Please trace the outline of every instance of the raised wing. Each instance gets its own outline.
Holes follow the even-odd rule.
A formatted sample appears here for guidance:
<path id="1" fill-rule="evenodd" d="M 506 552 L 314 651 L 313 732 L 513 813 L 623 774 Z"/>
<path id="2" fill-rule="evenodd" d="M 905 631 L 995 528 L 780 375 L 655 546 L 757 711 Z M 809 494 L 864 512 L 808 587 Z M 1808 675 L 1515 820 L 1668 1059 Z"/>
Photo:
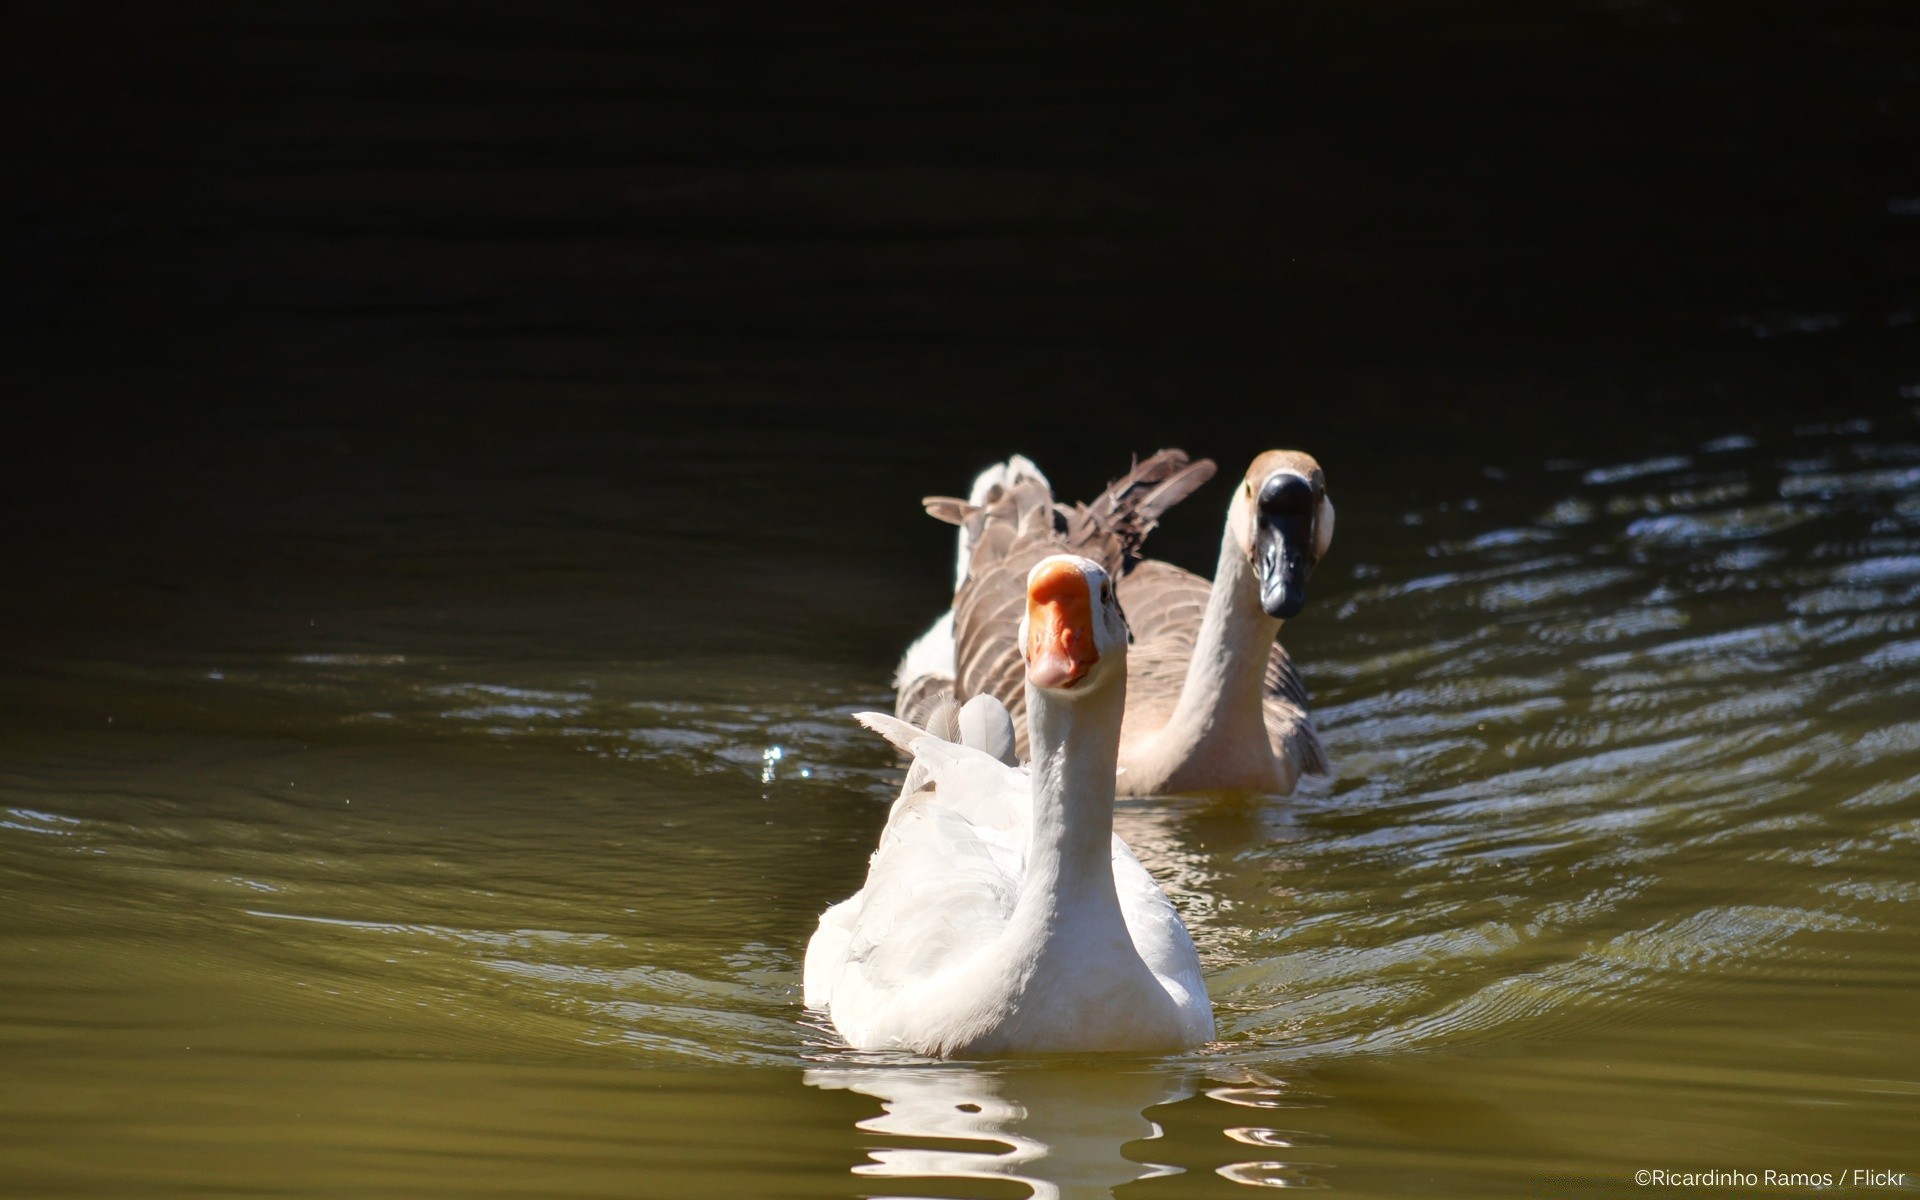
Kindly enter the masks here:
<path id="1" fill-rule="evenodd" d="M 961 516 L 975 532 L 973 555 L 967 579 L 954 599 L 955 695 L 962 701 L 981 694 L 995 695 L 1007 708 L 1013 721 L 1018 757 L 1029 757 L 1025 711 L 1025 669 L 1018 641 L 1019 622 L 1024 610 L 1027 575 L 1042 558 L 1061 553 L 1079 554 L 1102 564 L 1116 579 L 1141 563 L 1140 545 L 1165 512 L 1212 476 L 1215 465 L 1209 460 L 1193 461 L 1181 450 L 1161 450 L 1115 481 L 1094 501 L 1069 508 L 1055 504 L 1045 486 L 1015 483 L 981 506 L 967 506 Z"/>

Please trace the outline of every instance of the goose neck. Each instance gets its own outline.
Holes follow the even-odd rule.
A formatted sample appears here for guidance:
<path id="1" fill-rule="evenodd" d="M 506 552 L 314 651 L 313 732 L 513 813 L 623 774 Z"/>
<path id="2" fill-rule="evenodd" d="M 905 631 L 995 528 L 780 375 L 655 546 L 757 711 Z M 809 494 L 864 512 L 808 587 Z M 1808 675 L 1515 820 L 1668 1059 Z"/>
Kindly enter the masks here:
<path id="1" fill-rule="evenodd" d="M 1262 697 L 1269 649 L 1283 624 L 1263 611 L 1259 597 L 1259 580 L 1253 564 L 1229 529 L 1223 541 L 1208 604 L 1196 641 L 1182 697 L 1183 707 L 1198 706 L 1215 712 L 1224 704 L 1239 704 L 1257 711 Z"/>
<path id="2" fill-rule="evenodd" d="M 1031 764 L 1033 806 L 1026 891 L 1056 900 L 1073 898 L 1091 891 L 1112 897 L 1111 842 L 1120 727 L 1125 698 L 1124 679 L 1114 679 L 1086 694 L 1068 698 L 1029 687 L 1026 698 L 1034 753 Z"/>

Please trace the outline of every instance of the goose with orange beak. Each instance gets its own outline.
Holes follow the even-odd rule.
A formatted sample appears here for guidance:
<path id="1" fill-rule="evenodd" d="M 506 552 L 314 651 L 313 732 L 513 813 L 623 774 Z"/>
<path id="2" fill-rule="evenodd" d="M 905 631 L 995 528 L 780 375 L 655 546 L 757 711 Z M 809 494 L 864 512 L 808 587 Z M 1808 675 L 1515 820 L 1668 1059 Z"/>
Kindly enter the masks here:
<path id="1" fill-rule="evenodd" d="M 944 741 L 887 714 L 861 714 L 861 719 L 915 756 L 909 776 L 925 782 L 896 801 L 860 892 L 825 912 L 807 949 L 804 997 L 855 1048 L 901 1050 L 938 1057 L 1101 1051 L 1160 1052 L 1192 1047 L 1213 1037 L 1213 1019 L 1194 945 L 1173 905 L 1112 830 L 1116 767 L 1127 688 L 1127 632 L 1108 572 L 1091 560 L 1064 555 L 1044 558 L 1029 572 L 1019 630 L 1032 761 L 1028 768 L 1010 767 L 983 750 Z"/>
<path id="2" fill-rule="evenodd" d="M 1063 556 L 1048 560 L 1036 568 L 1029 580 L 1025 638 L 1028 686 L 1046 689 L 1068 689 L 1079 683 L 1099 660 L 1099 650 L 1095 640 L 1091 598 L 1085 573 Z M 1103 570 L 1100 574 L 1103 602 L 1112 604 L 1111 589 Z"/>
<path id="3" fill-rule="evenodd" d="M 1140 560 L 1140 547 L 1162 516 L 1214 475 L 1214 463 L 1165 448 L 1134 465 L 1089 503 L 1056 503 L 1049 480 L 1033 462 L 1018 454 L 979 473 L 966 500 L 937 496 L 923 499 L 929 514 L 958 526 L 955 598 L 931 627 L 906 650 L 895 672 L 896 716 L 923 723 L 977 695 L 994 694 L 1018 716 L 1022 707 L 1025 666 L 1014 638 L 1028 572 L 1041 557 L 1064 553 L 1092 558 L 1119 580 Z M 957 619 L 964 617 L 968 654 L 959 656 Z M 1018 725 L 1016 740 L 1022 754 L 1026 745 L 1024 723 Z M 963 675 L 971 682 L 964 694 L 955 685 Z"/>

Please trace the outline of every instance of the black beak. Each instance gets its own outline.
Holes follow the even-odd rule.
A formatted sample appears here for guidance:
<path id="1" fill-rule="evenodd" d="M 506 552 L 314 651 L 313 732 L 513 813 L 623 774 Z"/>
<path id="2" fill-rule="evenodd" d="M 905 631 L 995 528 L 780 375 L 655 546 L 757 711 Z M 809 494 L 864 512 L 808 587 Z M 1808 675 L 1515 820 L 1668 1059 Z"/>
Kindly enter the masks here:
<path id="1" fill-rule="evenodd" d="M 1262 609 L 1271 617 L 1285 621 L 1296 615 L 1306 603 L 1306 582 L 1312 569 L 1313 521 L 1319 499 L 1310 480 L 1287 471 L 1270 476 L 1257 499 L 1253 554 L 1258 575 Z"/>

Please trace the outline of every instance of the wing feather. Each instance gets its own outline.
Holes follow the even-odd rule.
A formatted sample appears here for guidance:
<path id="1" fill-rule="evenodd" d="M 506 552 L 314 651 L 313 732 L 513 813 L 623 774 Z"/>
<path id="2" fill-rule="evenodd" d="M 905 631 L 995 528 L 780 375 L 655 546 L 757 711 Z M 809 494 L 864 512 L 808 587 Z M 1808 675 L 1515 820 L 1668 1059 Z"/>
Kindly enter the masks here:
<path id="1" fill-rule="evenodd" d="M 803 991 L 808 1006 L 850 1013 L 873 1011 L 884 996 L 910 982 L 924 980 L 989 945 L 999 935 L 1013 909 L 1023 875 L 1031 802 L 1030 779 L 1025 769 L 1006 766 L 986 752 L 930 736 L 885 714 L 865 713 L 858 719 L 899 746 L 903 740 L 915 758 L 908 779 L 925 781 L 896 800 L 859 893 L 823 913 L 806 955 Z"/>
<path id="2" fill-rule="evenodd" d="M 1025 708 L 1025 666 L 1018 643 L 1019 620 L 1024 611 L 1026 579 L 1034 565 L 1052 554 L 1075 553 L 1099 562 L 1117 577 L 1140 562 L 1140 544 L 1165 512 L 1213 475 L 1211 460 L 1191 460 L 1183 451 L 1168 449 L 1137 463 L 1090 503 L 1067 508 L 1056 504 L 1045 481 L 1020 480 L 984 502 L 968 575 L 954 599 L 955 695 L 961 701 L 982 694 L 994 695 L 1005 705 L 1014 725 L 1017 757 L 1029 758 Z"/>

